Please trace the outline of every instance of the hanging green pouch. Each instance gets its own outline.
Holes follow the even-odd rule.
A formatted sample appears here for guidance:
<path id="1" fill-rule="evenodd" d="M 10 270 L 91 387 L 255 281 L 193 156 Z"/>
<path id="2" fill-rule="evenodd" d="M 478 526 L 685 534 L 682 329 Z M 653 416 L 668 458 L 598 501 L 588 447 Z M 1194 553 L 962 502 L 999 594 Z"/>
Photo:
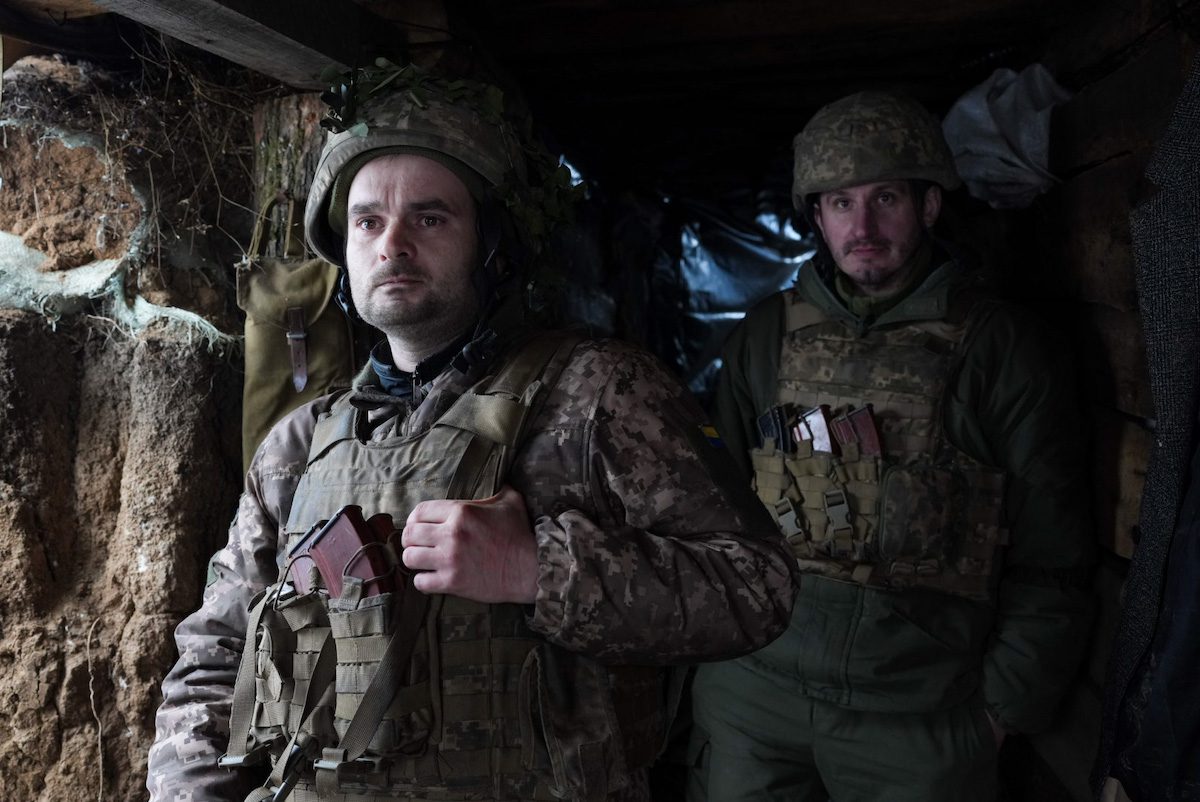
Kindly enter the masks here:
<path id="1" fill-rule="evenodd" d="M 291 410 L 334 389 L 349 386 L 355 370 L 351 325 L 340 307 L 332 301 L 338 278 L 338 267 L 322 259 L 293 257 L 263 258 L 260 254 L 264 223 L 277 198 L 272 198 L 261 210 L 247 256 L 237 271 L 237 305 L 245 312 L 245 375 L 243 391 L 243 469 L 247 469 L 255 450 L 272 426 Z M 287 230 L 289 234 L 285 254 L 290 253 L 294 202 L 288 199 Z"/>

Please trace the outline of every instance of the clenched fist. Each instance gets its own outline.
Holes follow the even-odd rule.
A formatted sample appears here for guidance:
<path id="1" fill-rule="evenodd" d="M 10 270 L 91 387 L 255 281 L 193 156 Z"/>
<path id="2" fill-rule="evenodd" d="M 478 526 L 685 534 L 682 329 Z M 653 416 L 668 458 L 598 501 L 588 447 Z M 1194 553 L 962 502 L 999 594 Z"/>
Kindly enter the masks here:
<path id="1" fill-rule="evenodd" d="M 538 565 L 535 540 L 523 496 L 507 484 L 496 496 L 476 501 L 448 500 L 425 501 L 415 507 L 406 520 L 401 539 L 403 564 L 417 572 L 413 585 L 422 592 L 450 594 L 485 603 L 531 603 L 536 599 Z"/>

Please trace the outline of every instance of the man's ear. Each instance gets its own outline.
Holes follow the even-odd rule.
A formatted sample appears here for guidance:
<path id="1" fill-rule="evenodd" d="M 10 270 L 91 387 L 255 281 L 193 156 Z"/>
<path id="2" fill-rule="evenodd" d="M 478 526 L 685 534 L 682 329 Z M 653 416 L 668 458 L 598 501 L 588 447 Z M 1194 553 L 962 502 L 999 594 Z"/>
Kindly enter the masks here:
<path id="1" fill-rule="evenodd" d="M 922 221 L 925 228 L 930 229 L 938 219 L 942 206 L 942 191 L 941 187 L 935 184 L 928 187 L 925 192 L 923 201 L 922 212 Z"/>
<path id="2" fill-rule="evenodd" d="M 812 203 L 811 218 L 818 231 L 822 238 L 824 238 L 823 224 L 821 218 L 821 209 L 819 197 Z"/>

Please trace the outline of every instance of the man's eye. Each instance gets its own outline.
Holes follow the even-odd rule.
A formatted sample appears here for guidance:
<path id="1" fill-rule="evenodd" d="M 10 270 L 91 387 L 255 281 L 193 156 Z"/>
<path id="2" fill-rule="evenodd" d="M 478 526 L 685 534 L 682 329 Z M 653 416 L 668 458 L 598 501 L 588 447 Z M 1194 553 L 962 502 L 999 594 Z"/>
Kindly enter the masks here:
<path id="1" fill-rule="evenodd" d="M 833 204 L 836 209 L 845 209 L 849 207 L 850 203 L 848 199 L 842 198 L 833 200 Z"/>
<path id="2" fill-rule="evenodd" d="M 422 216 L 421 222 L 424 227 L 434 227 L 441 224 L 441 218 L 431 215 Z"/>
<path id="3" fill-rule="evenodd" d="M 891 193 L 885 192 L 880 194 L 878 197 L 879 202 L 883 204 L 889 204 L 893 201 L 895 196 Z"/>
<path id="4" fill-rule="evenodd" d="M 370 218 L 364 218 L 356 222 L 356 228 L 366 231 L 375 229 L 377 226 L 377 221 Z"/>

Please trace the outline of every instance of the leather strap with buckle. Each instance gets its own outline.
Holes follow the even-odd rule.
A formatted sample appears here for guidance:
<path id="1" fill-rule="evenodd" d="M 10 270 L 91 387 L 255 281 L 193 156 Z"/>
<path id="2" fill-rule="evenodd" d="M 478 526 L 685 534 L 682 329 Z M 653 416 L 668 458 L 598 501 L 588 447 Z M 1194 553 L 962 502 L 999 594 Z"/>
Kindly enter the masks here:
<path id="1" fill-rule="evenodd" d="M 287 307 L 286 314 L 287 331 L 286 336 L 288 341 L 291 359 L 293 387 L 298 394 L 305 388 L 308 379 L 306 342 L 307 336 L 303 308 L 297 307 Z"/>

